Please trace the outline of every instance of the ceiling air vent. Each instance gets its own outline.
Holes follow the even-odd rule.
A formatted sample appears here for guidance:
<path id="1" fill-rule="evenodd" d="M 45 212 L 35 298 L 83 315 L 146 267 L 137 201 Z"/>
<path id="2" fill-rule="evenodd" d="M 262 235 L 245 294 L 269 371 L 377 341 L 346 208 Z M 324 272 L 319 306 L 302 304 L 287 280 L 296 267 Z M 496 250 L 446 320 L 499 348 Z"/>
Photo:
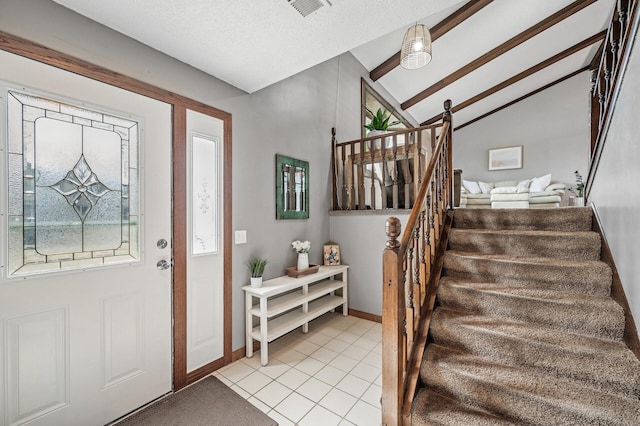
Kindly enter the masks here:
<path id="1" fill-rule="evenodd" d="M 289 3 L 304 17 L 305 17 L 321 8 L 324 4 L 319 0 L 289 0 Z"/>

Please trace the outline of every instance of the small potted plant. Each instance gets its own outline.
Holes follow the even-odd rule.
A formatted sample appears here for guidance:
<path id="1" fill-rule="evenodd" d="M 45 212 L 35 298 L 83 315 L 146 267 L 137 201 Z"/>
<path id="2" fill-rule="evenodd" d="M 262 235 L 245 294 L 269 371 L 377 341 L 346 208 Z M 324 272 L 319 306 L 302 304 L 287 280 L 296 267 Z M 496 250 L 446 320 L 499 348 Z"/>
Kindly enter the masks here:
<path id="1" fill-rule="evenodd" d="M 251 287 L 261 287 L 265 268 L 267 261 L 266 259 L 258 258 L 252 258 L 247 265 L 248 268 L 251 274 Z"/>
<path id="2" fill-rule="evenodd" d="M 381 131 L 387 131 L 388 127 L 401 123 L 401 121 L 396 121 L 389 123 L 391 115 L 387 110 L 379 107 L 375 114 L 372 111 L 365 107 L 366 109 L 372 116 L 371 122 L 363 126 L 369 131 L 369 135 L 373 134 L 370 132 Z M 374 135 L 380 133 L 373 133 Z"/>
<path id="3" fill-rule="evenodd" d="M 397 121 L 389 122 L 392 114 L 385 109 L 379 107 L 375 114 L 372 111 L 365 107 L 366 109 L 372 116 L 371 122 L 363 126 L 368 130 L 367 136 L 373 136 L 387 133 L 388 127 L 401 123 L 401 121 Z M 390 137 L 385 137 L 385 148 L 389 148 L 393 145 Z M 367 151 L 370 147 L 366 146 L 365 148 Z M 367 145 L 369 144 L 367 141 Z"/>
<path id="4" fill-rule="evenodd" d="M 577 169 L 574 173 L 576 179 L 576 183 L 575 187 L 571 188 L 571 191 L 575 193 L 577 197 L 575 199 L 575 206 L 584 206 L 584 190 L 585 186 L 581 175 Z"/>

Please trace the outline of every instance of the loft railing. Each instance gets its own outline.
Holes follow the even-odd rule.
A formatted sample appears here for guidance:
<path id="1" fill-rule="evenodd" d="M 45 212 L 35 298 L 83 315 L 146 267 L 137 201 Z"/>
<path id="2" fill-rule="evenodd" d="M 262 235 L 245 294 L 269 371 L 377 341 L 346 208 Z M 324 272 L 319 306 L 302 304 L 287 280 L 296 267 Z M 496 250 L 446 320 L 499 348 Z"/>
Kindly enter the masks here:
<path id="1" fill-rule="evenodd" d="M 612 116 L 613 108 L 619 92 L 622 81 L 622 77 L 629 59 L 633 37 L 638 29 L 639 22 L 638 7 L 639 0 L 618 0 L 600 53 L 598 66 L 592 70 L 591 81 L 591 112 L 590 116 L 591 138 L 591 158 L 585 193 L 587 198 L 598 165 Z"/>
<path id="2" fill-rule="evenodd" d="M 399 219 L 392 217 L 386 221 L 387 241 L 383 256 L 383 302 L 382 325 L 383 330 L 382 371 L 382 425 L 393 426 L 409 423 L 411 406 L 417 385 L 420 365 L 426 342 L 431 314 L 434 306 L 437 284 L 439 280 L 447 238 L 444 232 L 449 229 L 453 202 L 452 133 L 451 101 L 446 101 L 442 127 L 432 156 L 427 166 L 413 206 L 400 241 L 401 226 Z"/>
<path id="3" fill-rule="evenodd" d="M 335 129 L 333 129 L 332 146 L 333 187 L 332 210 L 350 210 L 411 209 L 422 182 L 422 177 L 437 141 L 438 133 L 442 130 L 442 123 L 381 134 L 346 142 L 337 143 L 335 137 Z"/>

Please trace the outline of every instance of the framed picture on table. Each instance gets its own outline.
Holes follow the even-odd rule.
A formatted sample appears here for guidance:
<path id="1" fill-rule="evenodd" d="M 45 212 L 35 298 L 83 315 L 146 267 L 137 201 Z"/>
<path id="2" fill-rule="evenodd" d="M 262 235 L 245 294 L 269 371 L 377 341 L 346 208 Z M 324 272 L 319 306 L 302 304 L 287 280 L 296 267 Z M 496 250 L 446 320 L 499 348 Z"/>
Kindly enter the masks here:
<path id="1" fill-rule="evenodd" d="M 326 266 L 330 266 L 341 265 L 341 262 L 339 245 L 332 244 L 328 244 L 323 246 L 323 264 Z"/>

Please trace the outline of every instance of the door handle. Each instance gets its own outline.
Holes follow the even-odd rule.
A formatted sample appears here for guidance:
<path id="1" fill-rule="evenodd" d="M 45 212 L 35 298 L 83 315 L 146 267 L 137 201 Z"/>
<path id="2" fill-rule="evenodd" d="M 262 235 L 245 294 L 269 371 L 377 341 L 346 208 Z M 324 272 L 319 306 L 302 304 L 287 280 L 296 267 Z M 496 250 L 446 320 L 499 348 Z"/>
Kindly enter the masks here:
<path id="1" fill-rule="evenodd" d="M 159 270 L 165 270 L 171 268 L 172 264 L 172 262 L 169 262 L 163 259 L 163 260 L 158 261 L 156 265 Z"/>

